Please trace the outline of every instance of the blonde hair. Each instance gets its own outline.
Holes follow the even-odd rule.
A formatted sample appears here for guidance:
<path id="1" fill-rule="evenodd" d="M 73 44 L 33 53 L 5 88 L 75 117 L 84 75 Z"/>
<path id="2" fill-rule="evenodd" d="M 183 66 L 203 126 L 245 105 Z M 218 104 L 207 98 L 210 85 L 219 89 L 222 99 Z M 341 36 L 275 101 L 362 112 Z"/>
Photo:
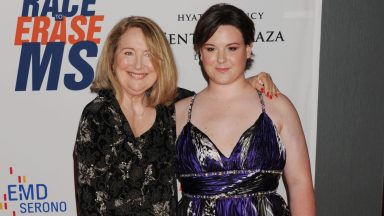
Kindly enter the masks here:
<path id="1" fill-rule="evenodd" d="M 169 105 L 175 97 L 177 86 L 177 73 L 175 61 L 169 44 L 162 30 L 155 22 L 148 18 L 139 16 L 132 16 L 121 19 L 112 29 L 106 40 L 98 61 L 95 78 L 90 88 L 92 92 L 98 92 L 105 89 L 112 90 L 118 100 L 120 96 L 120 86 L 118 82 L 113 68 L 114 62 L 114 56 L 120 39 L 127 29 L 136 27 L 141 29 L 152 56 L 152 62 L 157 73 L 157 80 L 153 86 L 148 91 L 147 98 L 148 96 L 148 105 L 153 106 L 160 104 L 164 104 Z"/>

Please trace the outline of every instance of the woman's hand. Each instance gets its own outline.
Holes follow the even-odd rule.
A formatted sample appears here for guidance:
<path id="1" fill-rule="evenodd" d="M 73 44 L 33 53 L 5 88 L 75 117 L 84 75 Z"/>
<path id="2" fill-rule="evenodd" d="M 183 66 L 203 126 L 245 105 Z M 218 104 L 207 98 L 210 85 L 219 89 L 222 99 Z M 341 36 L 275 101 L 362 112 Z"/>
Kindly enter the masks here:
<path id="1" fill-rule="evenodd" d="M 254 76 L 247 78 L 248 81 L 253 87 L 261 92 L 271 99 L 274 97 L 278 97 L 278 95 L 280 92 L 279 90 L 274 83 L 269 73 L 264 72 L 260 72 L 260 73 Z"/>

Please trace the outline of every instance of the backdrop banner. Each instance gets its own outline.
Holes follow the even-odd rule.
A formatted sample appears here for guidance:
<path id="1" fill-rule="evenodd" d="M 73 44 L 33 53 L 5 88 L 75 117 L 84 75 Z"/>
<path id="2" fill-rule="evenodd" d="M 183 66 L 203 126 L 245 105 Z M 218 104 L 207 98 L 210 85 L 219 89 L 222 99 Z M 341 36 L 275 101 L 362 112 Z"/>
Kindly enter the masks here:
<path id="1" fill-rule="evenodd" d="M 78 125 L 82 109 L 97 95 L 90 93 L 89 87 L 95 75 L 96 64 L 106 37 L 112 26 L 124 17 L 134 15 L 146 16 L 156 21 L 162 28 L 173 50 L 177 63 L 179 74 L 179 86 L 196 91 L 201 90 L 206 84 L 199 67 L 197 57 L 193 50 L 193 30 L 202 13 L 210 6 L 219 1 L 205 0 L 187 1 L 183 0 L 149 1 L 111 0 L 20 0 L 3 2 L 0 23 L 1 28 L 0 55 L 3 76 L 0 80 L 1 111 L 0 116 L 0 215 L 8 216 L 31 215 L 76 215 L 72 154 Z M 313 177 L 315 172 L 315 163 L 320 36 L 321 12 L 321 0 L 255 0 L 225 1 L 243 9 L 255 23 L 256 27 L 255 43 L 253 49 L 255 62 L 246 75 L 250 76 L 262 71 L 270 73 L 281 92 L 288 96 L 298 110 L 307 140 Z M 286 198 L 284 187 L 280 184 L 279 192 Z"/>

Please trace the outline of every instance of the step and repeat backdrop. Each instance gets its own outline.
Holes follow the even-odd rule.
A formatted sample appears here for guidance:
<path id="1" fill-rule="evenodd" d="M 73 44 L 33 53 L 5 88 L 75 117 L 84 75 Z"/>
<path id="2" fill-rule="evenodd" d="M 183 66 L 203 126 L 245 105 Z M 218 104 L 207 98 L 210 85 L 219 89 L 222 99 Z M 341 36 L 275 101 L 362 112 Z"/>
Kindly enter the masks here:
<path id="1" fill-rule="evenodd" d="M 178 86 L 197 91 L 201 90 L 206 84 L 198 65 L 198 60 L 192 48 L 193 30 L 202 13 L 211 5 L 220 2 L 209 0 L 186 1 L 174 0 L 159 1 L 101 0 L 19 0 L 3 2 L 0 23 L 1 28 L 0 47 L 1 74 L 0 85 L 0 215 L 76 215 L 76 210 L 73 179 L 73 161 L 72 154 L 79 120 L 83 107 L 96 96 L 90 93 L 89 87 L 94 77 L 97 61 L 107 34 L 114 24 L 124 17 L 134 15 L 146 16 L 156 21 L 162 28 L 174 52 L 180 77 Z M 308 145 L 313 177 L 315 170 L 316 132 L 321 8 L 321 0 L 242 0 L 238 1 L 220 1 L 233 4 L 243 9 L 256 24 L 256 34 L 254 48 L 254 65 L 246 74 L 250 76 L 262 71 L 270 73 L 280 90 L 290 98 L 296 107 L 301 118 Z M 280 184 L 279 191 L 285 196 L 284 186 Z"/>

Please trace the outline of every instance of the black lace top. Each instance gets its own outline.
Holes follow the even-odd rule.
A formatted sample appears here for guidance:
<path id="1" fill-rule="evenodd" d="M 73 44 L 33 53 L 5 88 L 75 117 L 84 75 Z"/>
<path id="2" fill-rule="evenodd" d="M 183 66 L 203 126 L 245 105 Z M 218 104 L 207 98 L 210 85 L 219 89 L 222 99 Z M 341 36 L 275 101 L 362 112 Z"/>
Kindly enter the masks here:
<path id="1" fill-rule="evenodd" d="M 130 215 L 176 215 L 177 197 L 176 179 L 174 174 L 175 138 L 174 104 L 168 107 L 161 105 L 156 106 L 156 119 L 152 127 L 139 137 L 135 138 L 127 121 L 116 99 L 111 91 L 101 91 L 97 97 L 84 108 L 80 121 L 74 151 L 75 180 L 78 215 L 84 216 L 93 215 L 123 216 Z M 192 95 L 193 93 L 179 88 L 178 99 Z"/>

